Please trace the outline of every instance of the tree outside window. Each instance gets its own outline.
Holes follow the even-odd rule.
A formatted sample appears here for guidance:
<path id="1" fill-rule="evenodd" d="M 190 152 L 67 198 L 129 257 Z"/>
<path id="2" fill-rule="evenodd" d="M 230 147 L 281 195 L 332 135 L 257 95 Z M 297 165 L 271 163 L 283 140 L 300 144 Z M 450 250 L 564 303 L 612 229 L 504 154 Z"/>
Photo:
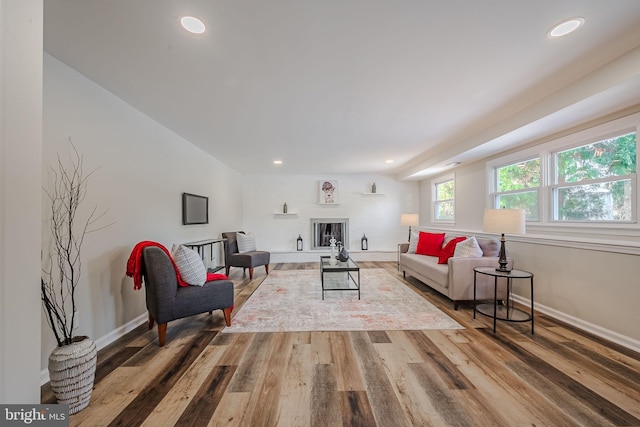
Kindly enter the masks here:
<path id="1" fill-rule="evenodd" d="M 537 221 L 539 217 L 539 195 L 541 179 L 540 158 L 532 159 L 496 168 L 496 180 L 495 185 L 496 191 L 494 195 L 495 208 L 520 209 L 524 209 L 527 220 Z"/>
<path id="2" fill-rule="evenodd" d="M 631 221 L 633 217 L 632 204 L 632 183 L 635 179 L 636 169 L 636 133 L 634 132 L 559 152 L 554 154 L 555 166 L 555 184 L 553 190 L 554 220 L 565 221 Z"/>
<path id="3" fill-rule="evenodd" d="M 454 200 L 455 192 L 455 182 L 453 178 L 442 181 L 436 181 L 434 184 L 434 221 L 455 221 L 455 204 Z"/>

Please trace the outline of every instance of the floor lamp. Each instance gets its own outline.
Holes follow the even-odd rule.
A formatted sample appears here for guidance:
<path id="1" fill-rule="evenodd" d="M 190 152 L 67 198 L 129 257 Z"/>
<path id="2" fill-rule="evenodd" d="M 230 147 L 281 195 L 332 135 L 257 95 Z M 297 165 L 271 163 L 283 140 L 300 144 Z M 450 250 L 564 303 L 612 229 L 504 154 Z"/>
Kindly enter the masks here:
<path id="1" fill-rule="evenodd" d="M 419 215 L 417 214 L 401 214 L 401 225 L 405 226 L 409 226 L 409 239 L 408 239 L 410 242 L 411 234 L 411 226 L 418 226 L 419 224 Z"/>
<path id="2" fill-rule="evenodd" d="M 507 265 L 508 261 L 506 256 L 505 241 L 505 234 L 524 234 L 526 225 L 525 218 L 525 211 L 522 209 L 501 209 L 485 209 L 483 224 L 483 231 L 490 233 L 501 233 L 499 257 L 499 266 L 495 271 L 506 272 L 512 271 Z"/>

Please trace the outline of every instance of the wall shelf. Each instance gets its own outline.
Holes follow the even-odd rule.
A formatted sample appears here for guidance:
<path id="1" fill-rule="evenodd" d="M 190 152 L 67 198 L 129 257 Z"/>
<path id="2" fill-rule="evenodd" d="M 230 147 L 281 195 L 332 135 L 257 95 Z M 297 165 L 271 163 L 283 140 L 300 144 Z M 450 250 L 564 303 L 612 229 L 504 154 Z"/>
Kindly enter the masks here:
<path id="1" fill-rule="evenodd" d="M 383 196 L 384 194 L 385 193 L 381 193 L 375 192 L 377 193 L 365 192 L 364 192 L 360 194 L 362 195 L 371 196 Z"/>
<path id="2" fill-rule="evenodd" d="M 276 212 L 272 214 L 275 216 L 293 216 L 298 215 L 297 212 L 286 213 Z"/>

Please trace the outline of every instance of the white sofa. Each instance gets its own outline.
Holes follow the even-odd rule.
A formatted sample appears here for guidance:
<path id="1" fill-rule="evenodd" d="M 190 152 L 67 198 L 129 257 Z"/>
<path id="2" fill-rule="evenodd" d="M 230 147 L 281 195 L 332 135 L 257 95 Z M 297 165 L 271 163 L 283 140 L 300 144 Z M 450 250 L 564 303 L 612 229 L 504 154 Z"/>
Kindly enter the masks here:
<path id="1" fill-rule="evenodd" d="M 458 302 L 473 300 L 474 294 L 474 273 L 473 268 L 482 266 L 497 267 L 500 242 L 496 239 L 476 237 L 478 243 L 483 252 L 483 256 L 471 258 L 453 257 L 449 258 L 446 264 L 438 264 L 438 257 L 408 253 L 409 243 L 400 244 L 399 264 L 404 278 L 407 275 L 412 276 L 454 301 L 454 309 L 458 309 Z M 494 278 L 483 274 L 478 274 L 477 300 L 494 299 Z M 498 299 L 506 299 L 506 288 L 504 280 L 499 280 L 498 291 Z M 454 236 L 445 235 L 444 247 Z M 508 258 L 509 267 L 513 268 L 513 259 Z"/>

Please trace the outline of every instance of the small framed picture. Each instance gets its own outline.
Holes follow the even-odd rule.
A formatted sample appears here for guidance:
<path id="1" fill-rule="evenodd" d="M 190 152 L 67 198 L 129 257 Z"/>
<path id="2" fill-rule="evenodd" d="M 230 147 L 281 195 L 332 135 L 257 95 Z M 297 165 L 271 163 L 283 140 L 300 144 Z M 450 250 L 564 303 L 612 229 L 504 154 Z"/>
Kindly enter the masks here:
<path id="1" fill-rule="evenodd" d="M 319 180 L 319 204 L 327 205 L 328 204 L 338 204 L 339 200 L 338 180 Z"/>

